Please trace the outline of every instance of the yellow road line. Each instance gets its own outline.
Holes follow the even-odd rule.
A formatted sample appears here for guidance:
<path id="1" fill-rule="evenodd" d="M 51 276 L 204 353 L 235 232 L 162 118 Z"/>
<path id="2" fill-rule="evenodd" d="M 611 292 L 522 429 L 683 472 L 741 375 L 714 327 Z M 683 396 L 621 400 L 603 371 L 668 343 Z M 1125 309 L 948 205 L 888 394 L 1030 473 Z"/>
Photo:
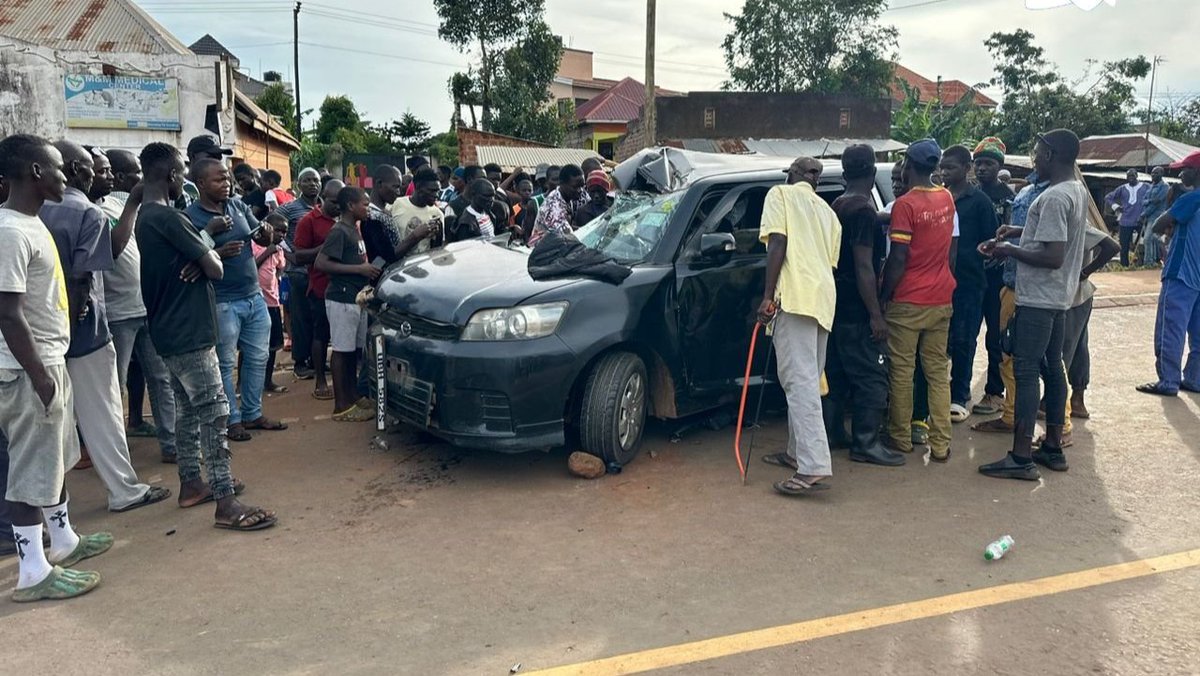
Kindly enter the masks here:
<path id="1" fill-rule="evenodd" d="M 1200 566 L 1200 548 L 1173 554 L 992 587 L 795 623 L 636 652 L 533 672 L 542 676 L 572 676 L 631 674 L 694 663 L 868 629 L 1017 601 L 1047 596 L 1193 567 Z"/>

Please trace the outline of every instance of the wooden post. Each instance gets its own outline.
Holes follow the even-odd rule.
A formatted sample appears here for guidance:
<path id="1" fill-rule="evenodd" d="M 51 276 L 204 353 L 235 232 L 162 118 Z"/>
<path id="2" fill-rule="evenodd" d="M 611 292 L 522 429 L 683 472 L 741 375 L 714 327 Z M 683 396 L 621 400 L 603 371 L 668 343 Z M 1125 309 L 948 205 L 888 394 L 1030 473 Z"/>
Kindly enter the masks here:
<path id="1" fill-rule="evenodd" d="M 301 8 L 301 2 L 297 1 L 293 11 L 293 33 L 295 96 L 296 113 L 295 111 L 296 138 L 299 142 L 302 136 L 302 118 L 300 92 L 299 56 L 298 47 L 298 19 Z"/>
<path id="2" fill-rule="evenodd" d="M 645 75 L 646 92 L 643 113 L 643 118 L 645 133 L 645 143 L 648 148 L 656 144 L 655 67 L 656 0 L 647 0 Z"/>

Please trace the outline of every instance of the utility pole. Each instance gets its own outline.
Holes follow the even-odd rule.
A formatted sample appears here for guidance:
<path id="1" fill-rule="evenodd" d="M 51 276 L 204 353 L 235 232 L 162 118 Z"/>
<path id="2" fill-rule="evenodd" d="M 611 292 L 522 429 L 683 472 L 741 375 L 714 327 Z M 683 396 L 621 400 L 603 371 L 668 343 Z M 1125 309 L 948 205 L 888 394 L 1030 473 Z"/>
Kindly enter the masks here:
<path id="1" fill-rule="evenodd" d="M 655 69 L 656 1 L 657 0 L 647 0 L 645 75 L 645 81 L 646 89 L 643 116 L 645 135 L 645 142 L 648 147 L 656 144 Z"/>
<path id="2" fill-rule="evenodd" d="M 295 113 L 295 121 L 297 141 L 301 141 L 302 131 L 302 120 L 300 92 L 300 79 L 298 41 L 298 20 L 301 8 L 301 2 L 297 0 L 293 12 L 293 39 L 294 61 L 294 72 L 295 84 L 294 82 L 296 112 Z"/>
<path id="3" fill-rule="evenodd" d="M 1148 174 L 1150 170 L 1149 162 L 1150 148 L 1149 135 L 1150 137 L 1150 129 L 1153 117 L 1153 105 L 1155 81 L 1157 66 L 1163 61 L 1162 57 L 1155 55 L 1152 62 L 1152 75 L 1151 79 L 1144 142 L 1144 160 L 1145 170 Z"/>

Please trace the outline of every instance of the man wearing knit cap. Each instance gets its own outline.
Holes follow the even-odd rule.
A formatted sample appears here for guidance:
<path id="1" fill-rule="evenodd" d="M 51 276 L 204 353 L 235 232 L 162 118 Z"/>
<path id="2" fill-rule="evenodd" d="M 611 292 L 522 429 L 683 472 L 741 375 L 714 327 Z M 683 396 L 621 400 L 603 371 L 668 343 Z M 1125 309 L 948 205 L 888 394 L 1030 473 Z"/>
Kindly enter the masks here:
<path id="1" fill-rule="evenodd" d="M 930 177 L 941 161 L 941 149 L 932 138 L 913 143 L 906 152 L 903 175 L 909 191 L 894 203 L 889 230 L 891 247 L 884 269 L 881 297 L 886 309 L 890 358 L 889 445 L 899 451 L 912 452 L 911 423 L 913 408 L 913 381 L 918 355 L 926 373 L 930 419 L 929 445 L 932 461 L 947 462 L 950 456 L 951 426 L 948 342 L 955 280 L 953 272 L 956 256 L 954 232 L 955 201 L 946 189 L 935 185 Z"/>
<path id="2" fill-rule="evenodd" d="M 1002 352 L 1000 342 L 1004 328 L 1000 323 L 1000 292 L 1003 287 L 1003 264 L 990 262 L 985 266 L 986 282 L 983 310 L 986 324 L 985 346 L 988 354 L 988 365 L 985 384 L 985 397 L 971 410 L 976 414 L 993 415 L 1002 411 L 1004 400 L 1004 386 L 1000 371 Z M 986 137 L 974 149 L 974 172 L 980 188 L 994 204 L 998 225 L 1012 224 L 1012 207 L 1015 195 L 1010 187 L 999 180 L 999 175 L 1005 160 L 1006 147 L 1002 140 L 996 137 Z"/>
<path id="3" fill-rule="evenodd" d="M 611 188 L 610 182 L 604 170 L 593 170 L 586 176 L 585 190 L 590 200 L 576 211 L 574 225 L 576 229 L 582 227 L 606 212 L 609 206 L 607 195 Z"/>

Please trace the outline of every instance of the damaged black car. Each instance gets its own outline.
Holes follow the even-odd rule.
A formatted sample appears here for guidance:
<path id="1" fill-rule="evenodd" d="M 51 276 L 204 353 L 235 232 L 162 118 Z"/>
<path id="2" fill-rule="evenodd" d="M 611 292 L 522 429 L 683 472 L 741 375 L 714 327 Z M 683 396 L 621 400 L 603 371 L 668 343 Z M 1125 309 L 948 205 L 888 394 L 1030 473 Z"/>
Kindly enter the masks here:
<path id="1" fill-rule="evenodd" d="M 530 272 L 530 250 L 499 239 L 461 242 L 403 261 L 384 273 L 375 292 L 373 333 L 381 392 L 381 412 L 462 447 L 509 452 L 551 449 L 577 437 L 583 449 L 620 466 L 638 454 L 648 416 L 674 420 L 737 401 L 765 271 L 765 246 L 759 242 L 759 224 L 767 190 L 783 182 L 790 159 L 758 156 L 726 156 L 653 148 L 617 167 L 616 178 L 625 189 L 608 212 L 574 234 L 581 244 L 624 271 L 615 276 L 567 269 L 550 279 L 535 279 Z M 839 164 L 827 163 L 818 192 L 830 202 L 844 191 Z M 886 166 L 880 166 L 876 197 L 880 206 L 892 197 Z"/>

